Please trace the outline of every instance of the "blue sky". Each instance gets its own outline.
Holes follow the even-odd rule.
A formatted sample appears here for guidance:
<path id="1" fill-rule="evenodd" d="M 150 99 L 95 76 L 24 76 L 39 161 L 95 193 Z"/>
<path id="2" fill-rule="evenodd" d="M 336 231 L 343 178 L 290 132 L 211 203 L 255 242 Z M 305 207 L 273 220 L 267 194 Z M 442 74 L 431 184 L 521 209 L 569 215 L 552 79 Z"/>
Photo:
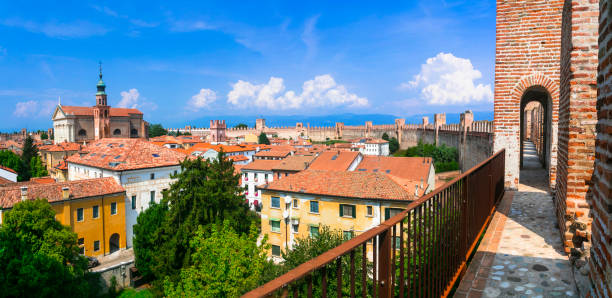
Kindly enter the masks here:
<path id="1" fill-rule="evenodd" d="M 34 129 L 51 127 L 51 113 L 60 96 L 63 105 L 93 105 L 98 64 L 101 59 L 110 105 L 139 108 L 144 112 L 146 121 L 172 126 L 183 125 L 200 118 L 227 115 L 322 115 L 338 113 L 377 113 L 401 116 L 442 111 L 459 112 L 469 108 L 478 111 L 492 110 L 492 92 L 495 46 L 495 1 L 449 1 L 427 0 L 423 1 L 310 1 L 233 1 L 211 2 L 196 1 L 177 4 L 169 1 L 75 1 L 24 3 L 17 1 L 0 1 L 0 109 L 4 110 L 0 130 L 11 130 L 23 127 Z"/>

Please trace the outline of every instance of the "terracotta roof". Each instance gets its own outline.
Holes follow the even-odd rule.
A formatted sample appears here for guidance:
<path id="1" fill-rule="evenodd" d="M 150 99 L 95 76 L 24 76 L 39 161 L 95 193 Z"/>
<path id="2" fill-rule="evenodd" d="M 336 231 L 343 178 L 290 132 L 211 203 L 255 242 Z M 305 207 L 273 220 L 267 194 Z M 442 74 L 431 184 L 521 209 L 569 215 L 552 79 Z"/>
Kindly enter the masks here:
<path id="1" fill-rule="evenodd" d="M 50 202 L 63 201 L 62 190 L 63 187 L 68 187 L 70 192 L 70 199 L 76 199 L 120 193 L 125 191 L 123 187 L 117 183 L 115 179 L 110 176 L 105 178 L 100 178 L 43 184 L 28 184 L 27 195 L 28 199 L 34 199 L 41 198 L 46 199 Z M 15 204 L 21 201 L 21 187 L 25 185 L 16 183 L 18 184 L 0 187 L 0 208 L 10 208 Z"/>
<path id="2" fill-rule="evenodd" d="M 250 160 L 249 159 L 249 158 L 243 155 L 232 155 L 234 156 L 232 156 L 227 157 L 235 162 L 242 161 Z"/>
<path id="3" fill-rule="evenodd" d="M 307 169 L 310 164 L 316 157 L 312 155 L 303 155 L 299 156 L 295 155 L 294 156 L 290 156 L 282 160 L 278 165 L 273 168 L 273 170 L 284 171 L 301 171 Z"/>
<path id="4" fill-rule="evenodd" d="M 39 151 L 59 152 L 66 151 L 79 151 L 81 148 L 81 144 L 69 142 L 63 142 L 58 144 L 39 146 Z"/>
<path id="5" fill-rule="evenodd" d="M 68 168 L 67 169 L 67 164 L 65 160 L 63 160 L 55 166 L 56 169 L 63 170 L 67 170 Z"/>
<path id="6" fill-rule="evenodd" d="M 255 160 L 241 168 L 243 169 L 241 170 L 251 170 L 268 171 L 272 171 L 272 169 L 276 167 L 281 161 L 282 160 L 264 160 L 258 159 L 260 160 Z"/>
<path id="7" fill-rule="evenodd" d="M 344 171 L 348 170 L 349 167 L 352 163 L 357 157 L 360 153 L 359 152 L 341 151 L 327 151 L 319 154 L 319 155 L 310 165 L 309 169 L 316 170 Z"/>
<path id="8" fill-rule="evenodd" d="M 56 182 L 55 179 L 49 176 L 44 176 L 46 177 L 35 177 L 30 179 L 30 183 L 31 182 L 39 184 L 45 184 L 54 183 Z"/>
<path id="9" fill-rule="evenodd" d="M 235 164 L 233 165 L 234 169 L 234 173 L 236 174 L 240 174 L 241 173 L 241 169 L 242 169 L 244 165 Z"/>
<path id="10" fill-rule="evenodd" d="M 315 171 L 310 169 L 272 182 L 256 188 L 264 190 L 283 191 L 290 192 L 353 198 L 372 199 L 399 200 L 412 200 L 416 198 L 386 175 L 378 173 L 354 172 L 320 171 Z"/>
<path id="11" fill-rule="evenodd" d="M 0 169 L 16 174 L 18 173 L 14 170 L 10 168 L 2 166 L 3 165 L 0 165 Z"/>
<path id="12" fill-rule="evenodd" d="M 392 175 L 401 179 L 406 179 L 420 182 L 421 179 L 427 180 L 429 173 L 432 160 L 431 158 L 413 157 L 400 157 L 378 156 L 364 156 L 363 159 L 358 166 L 355 171 L 370 172 L 378 172 L 390 175 Z"/>
<path id="13" fill-rule="evenodd" d="M 1 177 L 0 178 L 0 187 L 7 185 L 14 184 L 17 182 L 14 182 L 5 178 Z"/>
<path id="14" fill-rule="evenodd" d="M 83 154 L 75 154 L 69 157 L 66 162 L 85 165 L 117 171 L 160 167 L 177 165 L 186 158 L 185 154 L 176 151 L 168 148 L 157 146 L 147 141 L 140 139 L 118 139 L 110 138 L 99 140 L 90 144 L 83 149 Z"/>
<path id="15" fill-rule="evenodd" d="M 94 107 L 70 106 L 65 106 L 61 105 L 61 108 L 64 113 L 68 115 L 82 115 L 89 116 L 89 115 L 93 116 Z M 142 115 L 143 113 L 137 109 L 121 108 L 115 108 L 111 107 L 109 112 L 111 117 L 126 117 L 132 114 L 138 114 Z"/>
<path id="16" fill-rule="evenodd" d="M 292 151 L 282 150 L 271 150 L 269 151 L 260 151 L 258 152 L 253 156 L 258 157 L 286 157 L 291 154 Z"/>

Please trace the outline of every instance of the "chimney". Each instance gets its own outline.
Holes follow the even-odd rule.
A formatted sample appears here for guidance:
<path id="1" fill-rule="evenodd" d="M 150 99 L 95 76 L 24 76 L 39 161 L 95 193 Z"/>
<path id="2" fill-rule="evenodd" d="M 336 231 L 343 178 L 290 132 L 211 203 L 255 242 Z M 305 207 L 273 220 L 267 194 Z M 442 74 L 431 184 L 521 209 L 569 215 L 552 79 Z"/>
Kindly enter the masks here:
<path id="1" fill-rule="evenodd" d="M 19 189 L 21 189 L 21 201 L 26 201 L 27 199 L 27 192 L 28 188 L 27 186 L 23 186 Z"/>
<path id="2" fill-rule="evenodd" d="M 415 196 L 418 197 L 419 190 L 418 192 L 419 189 L 419 186 L 417 185 L 415 185 Z"/>
<path id="3" fill-rule="evenodd" d="M 69 187 L 62 187 L 62 197 L 63 199 L 67 199 L 71 196 L 70 195 Z"/>
<path id="4" fill-rule="evenodd" d="M 421 190 L 424 186 L 423 185 L 423 178 L 421 178 L 421 182 L 420 186 Z"/>

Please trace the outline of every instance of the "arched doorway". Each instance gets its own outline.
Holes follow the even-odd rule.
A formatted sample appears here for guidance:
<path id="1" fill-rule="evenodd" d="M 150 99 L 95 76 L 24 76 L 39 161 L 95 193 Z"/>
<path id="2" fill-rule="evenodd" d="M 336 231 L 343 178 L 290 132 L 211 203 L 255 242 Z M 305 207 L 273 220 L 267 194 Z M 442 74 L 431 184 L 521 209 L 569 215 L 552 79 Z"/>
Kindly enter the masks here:
<path id="1" fill-rule="evenodd" d="M 109 241 L 109 245 L 110 253 L 113 253 L 119 250 L 120 248 L 120 238 L 119 234 L 115 233 L 113 234 L 112 234 Z"/>
<path id="2" fill-rule="evenodd" d="M 539 86 L 535 86 L 527 89 L 523 94 L 521 98 L 520 113 L 520 167 L 522 170 L 526 166 L 525 162 L 527 158 L 536 155 L 540 165 L 536 165 L 532 162 L 529 163 L 529 167 L 545 167 L 547 175 L 550 175 L 551 159 L 551 149 L 552 105 L 552 99 L 549 93 L 545 88 Z"/>

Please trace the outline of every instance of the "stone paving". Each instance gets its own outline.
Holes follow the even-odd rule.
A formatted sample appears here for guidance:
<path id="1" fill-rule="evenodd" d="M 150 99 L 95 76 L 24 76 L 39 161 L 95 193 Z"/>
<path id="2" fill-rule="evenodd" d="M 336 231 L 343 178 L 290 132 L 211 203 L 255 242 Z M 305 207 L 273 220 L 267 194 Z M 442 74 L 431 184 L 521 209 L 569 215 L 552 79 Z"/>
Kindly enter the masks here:
<path id="1" fill-rule="evenodd" d="M 507 194 L 502 201 L 454 297 L 572 297 L 577 295 L 569 261 L 562 247 L 552 199 L 547 190 L 546 173 L 538 161 L 533 144 L 529 142 L 525 144 L 524 166 L 521 172 L 519 188 L 517 192 Z"/>

